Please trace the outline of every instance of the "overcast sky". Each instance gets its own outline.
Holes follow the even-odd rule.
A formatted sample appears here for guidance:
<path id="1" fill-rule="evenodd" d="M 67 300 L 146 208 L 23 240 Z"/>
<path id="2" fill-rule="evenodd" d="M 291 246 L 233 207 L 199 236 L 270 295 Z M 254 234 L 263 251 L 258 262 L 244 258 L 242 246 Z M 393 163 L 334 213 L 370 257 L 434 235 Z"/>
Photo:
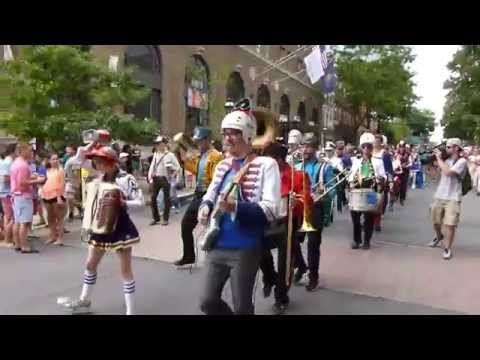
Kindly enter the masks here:
<path id="1" fill-rule="evenodd" d="M 449 72 L 445 65 L 452 59 L 453 55 L 459 47 L 458 45 L 411 45 L 416 56 L 416 60 L 412 65 L 412 69 L 416 74 L 413 81 L 417 84 L 415 91 L 416 95 L 422 98 L 417 103 L 418 107 L 432 110 L 435 114 L 437 123 L 441 120 L 443 113 L 443 108 L 447 91 L 443 90 L 443 83 L 449 76 Z M 441 141 L 443 134 L 442 128 L 438 124 L 432 136 L 432 141 Z"/>

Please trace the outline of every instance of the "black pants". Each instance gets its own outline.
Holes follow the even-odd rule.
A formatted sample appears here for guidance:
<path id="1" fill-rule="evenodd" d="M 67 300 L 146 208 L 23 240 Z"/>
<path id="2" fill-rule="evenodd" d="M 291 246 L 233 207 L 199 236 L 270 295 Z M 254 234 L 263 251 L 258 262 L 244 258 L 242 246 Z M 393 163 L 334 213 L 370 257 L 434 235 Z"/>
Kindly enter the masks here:
<path id="1" fill-rule="evenodd" d="M 202 312 L 208 315 L 230 315 L 234 314 L 243 315 L 254 315 L 254 305 L 252 301 L 253 291 L 261 255 L 261 249 L 257 248 L 244 250 L 224 249 L 215 248 L 207 253 L 206 262 L 205 283 L 200 307 Z M 222 299 L 222 291 L 228 279 L 230 279 L 233 309 Z"/>
<path id="2" fill-rule="evenodd" d="M 312 224 L 318 231 L 305 233 L 301 232 L 297 232 L 294 243 L 294 265 L 299 271 L 304 272 L 309 268 L 309 279 L 318 279 L 319 275 L 320 253 L 320 247 L 322 239 L 322 235 L 324 215 L 321 202 L 313 207 L 313 217 Z M 305 235 L 308 235 L 307 255 L 308 268 L 305 262 L 302 252 L 301 245 L 305 238 Z"/>
<path id="3" fill-rule="evenodd" d="M 362 213 L 364 216 L 364 222 L 363 226 L 364 234 L 364 243 L 369 244 L 373 233 L 375 214 L 373 213 L 359 212 L 351 211 L 351 215 L 353 223 L 353 239 L 355 243 L 360 244 L 362 243 L 362 228 L 361 219 Z"/>
<path id="4" fill-rule="evenodd" d="M 339 185 L 338 186 L 336 190 L 337 198 L 337 210 L 338 212 L 342 212 L 343 207 L 347 205 L 346 191 L 345 186 L 345 182 L 344 182 Z"/>
<path id="5" fill-rule="evenodd" d="M 403 173 L 400 176 L 400 200 L 401 202 L 405 201 L 408 187 L 409 175 L 409 170 L 404 169 Z"/>
<path id="6" fill-rule="evenodd" d="M 288 234 L 283 234 L 275 237 L 274 242 L 277 246 L 277 262 L 278 272 L 275 271 L 274 264 L 274 260 L 269 246 L 264 246 L 262 254 L 262 258 L 260 264 L 260 268 L 263 274 L 263 281 L 264 285 L 275 286 L 274 290 L 275 302 L 278 304 L 289 304 L 289 299 L 288 295 L 289 287 L 286 282 L 286 278 L 287 238 Z M 292 261 L 294 261 L 295 239 L 295 234 L 299 227 L 298 221 L 293 220 L 293 234 L 291 254 Z M 270 243 L 270 241 L 264 241 L 263 244 Z"/>
<path id="7" fill-rule="evenodd" d="M 198 222 L 197 219 L 198 210 L 202 201 L 203 195 L 206 193 L 202 192 L 203 193 L 195 193 L 195 195 L 184 215 L 181 224 L 181 229 L 183 244 L 183 260 L 193 261 L 195 260 L 194 243 L 193 231 L 197 225 Z"/>
<path id="8" fill-rule="evenodd" d="M 153 189 L 151 197 L 151 202 L 152 216 L 154 221 L 160 221 L 160 217 L 157 202 L 157 198 L 160 190 L 163 190 L 164 200 L 164 206 L 163 219 L 168 222 L 171 205 L 170 189 L 170 185 L 166 177 L 161 177 L 153 177 Z"/>

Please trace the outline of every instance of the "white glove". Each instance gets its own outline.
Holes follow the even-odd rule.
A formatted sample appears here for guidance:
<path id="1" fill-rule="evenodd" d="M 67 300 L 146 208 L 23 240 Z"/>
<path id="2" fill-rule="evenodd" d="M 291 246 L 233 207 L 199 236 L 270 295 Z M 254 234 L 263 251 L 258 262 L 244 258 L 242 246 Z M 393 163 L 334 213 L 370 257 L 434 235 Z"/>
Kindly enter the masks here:
<path id="1" fill-rule="evenodd" d="M 202 225 L 207 225 L 208 221 L 208 218 L 210 211 L 209 207 L 206 205 L 204 205 L 199 209 L 198 214 L 198 219 L 197 217 L 198 222 Z"/>

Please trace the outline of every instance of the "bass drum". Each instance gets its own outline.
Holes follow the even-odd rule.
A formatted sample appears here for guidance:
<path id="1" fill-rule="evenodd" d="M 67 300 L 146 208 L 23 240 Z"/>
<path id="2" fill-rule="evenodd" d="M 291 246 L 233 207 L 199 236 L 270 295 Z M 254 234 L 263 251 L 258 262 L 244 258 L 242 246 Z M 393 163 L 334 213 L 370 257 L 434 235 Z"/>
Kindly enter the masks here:
<path id="1" fill-rule="evenodd" d="M 362 212 L 381 213 L 383 208 L 383 194 L 378 193 L 371 189 L 352 189 L 349 193 L 349 207 L 351 211 Z"/>

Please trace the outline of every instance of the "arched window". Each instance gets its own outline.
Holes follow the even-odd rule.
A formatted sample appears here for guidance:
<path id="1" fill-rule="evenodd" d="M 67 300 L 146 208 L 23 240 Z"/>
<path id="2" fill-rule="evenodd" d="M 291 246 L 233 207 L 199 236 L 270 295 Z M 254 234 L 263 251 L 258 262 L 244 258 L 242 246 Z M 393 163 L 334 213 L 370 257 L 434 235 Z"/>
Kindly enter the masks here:
<path id="1" fill-rule="evenodd" d="M 239 72 L 232 72 L 229 77 L 227 81 L 226 88 L 226 98 L 231 101 L 236 102 L 240 100 L 245 97 L 245 89 L 243 80 Z"/>
<path id="2" fill-rule="evenodd" d="M 156 46 L 150 45 L 129 45 L 126 50 L 125 55 L 125 65 L 134 67 L 133 75 L 139 86 L 145 87 L 151 89 L 150 95 L 135 105 L 136 106 L 127 107 L 126 112 L 133 114 L 137 119 L 152 118 L 161 121 L 161 58 L 159 50 Z"/>
<path id="3" fill-rule="evenodd" d="M 290 131 L 290 127 L 292 123 L 289 121 L 290 111 L 290 102 L 288 96 L 284 94 L 280 98 L 279 115 L 280 113 L 279 120 L 280 124 L 279 125 L 279 134 L 284 140 L 286 143 L 288 136 L 288 132 Z"/>
<path id="4" fill-rule="evenodd" d="M 297 119 L 301 126 L 304 126 L 306 121 L 306 109 L 305 104 L 304 102 L 300 102 L 297 111 Z"/>
<path id="5" fill-rule="evenodd" d="M 312 111 L 312 115 L 311 119 L 309 123 L 310 126 L 315 126 L 319 125 L 319 113 L 317 108 L 313 108 Z"/>
<path id="6" fill-rule="evenodd" d="M 187 65 L 185 77 L 185 88 L 186 92 L 185 96 L 186 100 L 186 127 L 185 131 L 191 134 L 196 126 L 206 126 L 208 123 L 208 112 L 209 90 L 209 69 L 207 64 L 201 55 L 196 54 L 191 57 Z"/>
<path id="7" fill-rule="evenodd" d="M 290 104 L 288 96 L 284 94 L 285 95 L 282 95 L 280 99 L 280 103 L 279 114 L 281 115 L 280 118 L 280 122 L 288 122 L 289 120 L 290 108 Z M 283 114 L 283 118 L 282 116 Z"/>
<path id="8" fill-rule="evenodd" d="M 264 107 L 268 109 L 270 109 L 271 105 L 271 101 L 270 94 L 268 87 L 264 84 L 263 84 L 258 88 L 257 95 L 257 106 Z"/>

